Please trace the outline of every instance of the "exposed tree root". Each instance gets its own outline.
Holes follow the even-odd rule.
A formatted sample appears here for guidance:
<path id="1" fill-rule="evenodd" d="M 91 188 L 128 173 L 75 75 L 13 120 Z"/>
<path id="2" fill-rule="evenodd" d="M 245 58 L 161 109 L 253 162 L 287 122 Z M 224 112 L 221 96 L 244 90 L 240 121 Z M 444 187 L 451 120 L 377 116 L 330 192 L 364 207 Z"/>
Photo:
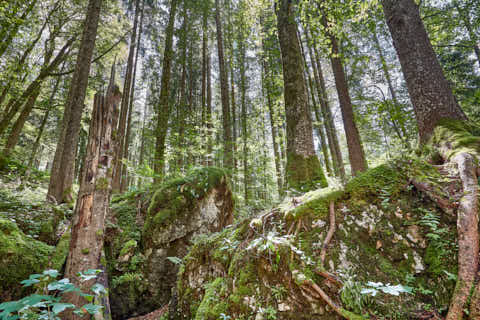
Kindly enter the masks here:
<path id="1" fill-rule="evenodd" d="M 461 199 L 457 214 L 457 226 L 459 251 L 458 256 L 458 263 L 459 267 L 458 276 L 456 287 L 452 297 L 446 320 L 457 320 L 462 319 L 464 306 L 473 287 L 478 267 L 479 246 L 478 223 L 478 192 L 477 167 L 475 164 L 476 159 L 471 154 L 465 153 L 459 153 L 452 161 L 457 164 L 459 173 L 463 187 L 463 196 Z M 472 301 L 473 311 L 478 312 L 480 301 Z M 470 315 L 472 319 L 478 319 L 479 313 Z"/>
<path id="2" fill-rule="evenodd" d="M 341 288 L 343 285 L 342 281 L 335 275 L 328 272 L 316 269 L 314 270 L 313 270 L 316 274 L 323 277 L 327 280 L 333 283 Z"/>
<path id="3" fill-rule="evenodd" d="M 334 202 L 330 200 L 329 208 L 329 212 L 330 224 L 328 232 L 323 244 L 322 247 L 320 256 L 322 264 L 323 265 L 325 260 L 328 246 L 334 234 L 336 227 L 335 217 L 335 213 Z"/>
<path id="4" fill-rule="evenodd" d="M 357 315 L 346 310 L 341 307 L 331 299 L 325 291 L 320 288 L 317 284 L 310 280 L 308 280 L 303 283 L 301 287 L 305 291 L 309 292 L 313 291 L 323 300 L 339 315 L 347 319 L 352 320 L 356 320 L 365 319 L 363 316 Z"/>

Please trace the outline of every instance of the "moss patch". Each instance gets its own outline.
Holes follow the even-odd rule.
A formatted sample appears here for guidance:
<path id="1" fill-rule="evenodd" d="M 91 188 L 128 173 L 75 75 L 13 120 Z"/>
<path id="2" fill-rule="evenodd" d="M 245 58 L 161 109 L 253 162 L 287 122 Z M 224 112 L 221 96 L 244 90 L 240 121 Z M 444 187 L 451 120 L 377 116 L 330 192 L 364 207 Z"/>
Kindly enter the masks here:
<path id="1" fill-rule="evenodd" d="M 459 153 L 464 152 L 470 153 L 476 155 L 478 160 L 480 156 L 480 126 L 474 123 L 448 119 L 443 119 L 438 122 L 434 130 L 430 143 L 435 146 L 440 146 L 444 150 L 448 150 L 445 155 L 446 159 L 444 160 L 449 160 Z"/>
<path id="2" fill-rule="evenodd" d="M 49 266 L 50 257 L 54 251 L 53 247 L 41 242 L 28 237 L 19 229 L 15 223 L 6 219 L 0 218 L 0 300 L 6 300 L 18 297 L 23 290 L 19 285 L 20 281 L 27 279 L 30 274 L 36 273 L 40 273 Z"/>

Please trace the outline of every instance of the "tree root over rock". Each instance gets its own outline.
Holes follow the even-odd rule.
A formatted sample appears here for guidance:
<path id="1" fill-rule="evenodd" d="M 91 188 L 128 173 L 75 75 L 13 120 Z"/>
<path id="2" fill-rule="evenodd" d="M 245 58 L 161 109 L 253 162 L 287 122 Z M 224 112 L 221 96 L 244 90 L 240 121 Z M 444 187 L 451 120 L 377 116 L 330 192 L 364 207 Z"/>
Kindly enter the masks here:
<path id="1" fill-rule="evenodd" d="M 478 219 L 478 191 L 477 168 L 475 157 L 468 153 L 460 153 L 451 160 L 457 164 L 463 188 L 463 196 L 460 201 L 459 207 L 457 213 L 457 221 L 458 243 L 459 249 L 458 258 L 459 272 L 455 290 L 452 297 L 446 320 L 455 320 L 462 319 L 464 306 L 474 285 L 476 273 L 478 268 L 479 248 Z M 471 302 L 471 319 L 480 319 L 480 288 L 476 287 L 474 297 Z"/>

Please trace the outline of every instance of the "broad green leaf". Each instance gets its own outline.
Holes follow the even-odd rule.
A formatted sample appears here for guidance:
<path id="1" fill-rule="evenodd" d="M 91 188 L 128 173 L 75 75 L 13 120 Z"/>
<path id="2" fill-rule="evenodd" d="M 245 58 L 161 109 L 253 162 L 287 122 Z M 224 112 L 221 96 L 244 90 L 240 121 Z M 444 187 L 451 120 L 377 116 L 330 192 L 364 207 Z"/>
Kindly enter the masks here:
<path id="1" fill-rule="evenodd" d="M 75 308 L 75 305 L 74 305 L 70 303 L 56 303 L 52 304 L 52 311 L 54 314 L 58 314 L 64 311 L 65 309 L 70 308 Z"/>

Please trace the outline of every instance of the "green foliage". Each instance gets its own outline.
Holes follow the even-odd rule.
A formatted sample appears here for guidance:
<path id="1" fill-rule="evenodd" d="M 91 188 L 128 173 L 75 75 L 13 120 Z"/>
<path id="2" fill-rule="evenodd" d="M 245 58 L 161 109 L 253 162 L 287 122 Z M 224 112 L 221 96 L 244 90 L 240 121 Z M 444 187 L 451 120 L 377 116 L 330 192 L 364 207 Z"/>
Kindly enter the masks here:
<path id="1" fill-rule="evenodd" d="M 3 320 L 26 319 L 38 319 L 59 320 L 61 313 L 68 309 L 79 316 L 94 315 L 100 312 L 103 307 L 93 303 L 94 299 L 107 294 L 106 290 L 100 283 L 95 283 L 88 292 L 83 292 L 66 278 L 58 280 L 59 272 L 53 269 L 49 269 L 40 274 L 31 274 L 28 279 L 21 281 L 24 287 L 34 287 L 37 293 L 29 295 L 19 300 L 6 302 L 0 304 L 0 318 Z M 64 300 L 63 294 L 72 292 L 83 297 L 88 303 L 79 307 L 70 303 L 61 302 Z M 88 270 L 77 274 L 82 282 L 88 280 L 95 279 L 97 275 L 102 270 Z"/>

